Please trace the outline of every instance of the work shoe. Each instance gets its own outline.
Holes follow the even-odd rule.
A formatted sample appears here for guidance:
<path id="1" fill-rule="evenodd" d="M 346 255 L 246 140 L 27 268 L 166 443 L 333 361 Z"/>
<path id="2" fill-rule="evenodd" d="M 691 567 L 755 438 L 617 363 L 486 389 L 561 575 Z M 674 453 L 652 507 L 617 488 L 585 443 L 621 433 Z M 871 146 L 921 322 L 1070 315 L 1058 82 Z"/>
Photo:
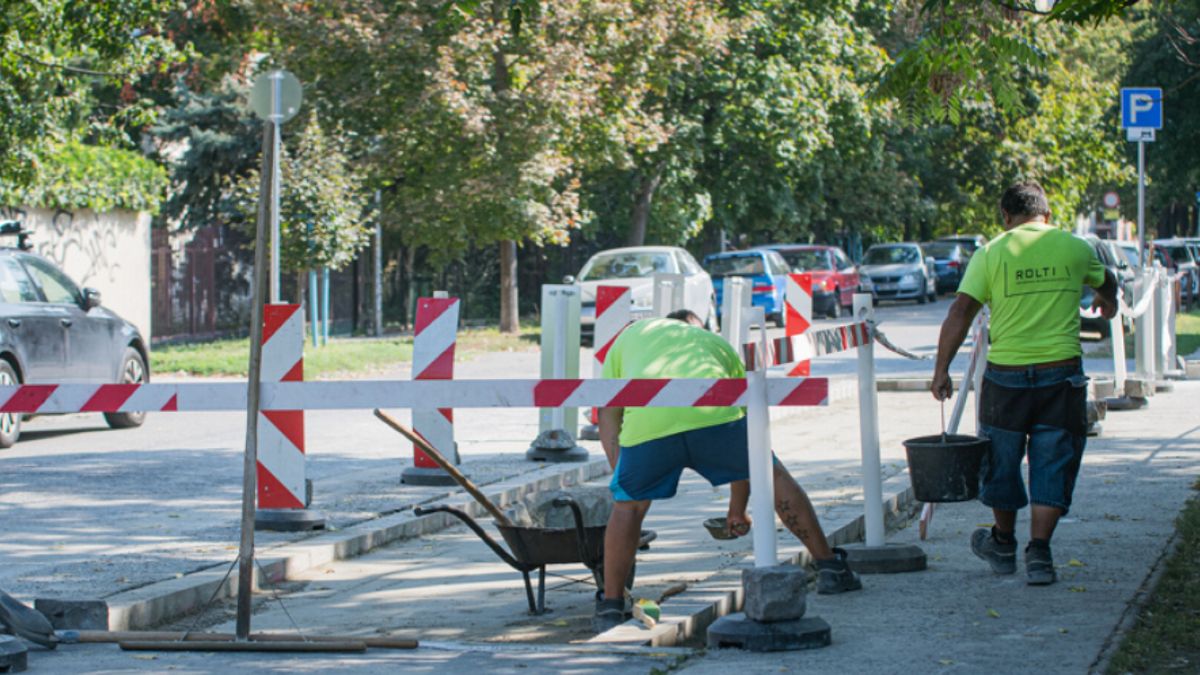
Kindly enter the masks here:
<path id="1" fill-rule="evenodd" d="M 25 605 L 3 591 L 0 591 L 0 633 L 7 632 L 49 649 L 55 649 L 58 642 L 54 629 L 48 619 L 41 613 Z"/>
<path id="2" fill-rule="evenodd" d="M 988 562 L 995 574 L 1014 574 L 1016 570 L 1016 541 L 1005 543 L 998 541 L 991 530 L 987 528 L 979 528 L 972 533 L 970 544 L 972 552 L 978 557 Z"/>
<path id="3" fill-rule="evenodd" d="M 595 610 L 592 620 L 592 628 L 598 634 L 602 633 L 622 624 L 629 618 L 625 612 L 625 603 L 624 598 L 612 599 L 604 599 L 602 592 L 596 591 Z"/>
<path id="4" fill-rule="evenodd" d="M 862 589 L 862 584 L 859 575 L 850 569 L 846 559 L 847 555 L 845 549 L 833 547 L 834 559 L 815 561 L 818 573 L 817 582 L 817 594 L 835 594 Z"/>
<path id="5" fill-rule="evenodd" d="M 1031 541 L 1025 549 L 1027 580 L 1027 585 L 1046 585 L 1053 584 L 1056 580 L 1056 574 L 1051 551 L 1048 543 L 1036 543 Z"/>

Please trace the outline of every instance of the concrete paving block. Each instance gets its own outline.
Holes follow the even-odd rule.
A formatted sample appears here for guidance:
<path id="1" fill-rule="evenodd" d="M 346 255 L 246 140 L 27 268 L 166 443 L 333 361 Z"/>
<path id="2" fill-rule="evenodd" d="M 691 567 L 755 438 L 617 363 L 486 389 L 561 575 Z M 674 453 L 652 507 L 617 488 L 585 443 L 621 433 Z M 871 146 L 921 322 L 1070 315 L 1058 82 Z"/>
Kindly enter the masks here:
<path id="1" fill-rule="evenodd" d="M 1087 419 L 1089 424 L 1094 424 L 1105 419 L 1107 410 L 1107 404 L 1106 399 L 1101 399 L 1097 400 L 1087 400 Z"/>
<path id="2" fill-rule="evenodd" d="M 751 620 L 762 622 L 787 621 L 803 618 L 806 608 L 806 595 L 807 575 L 805 570 L 795 565 L 774 565 L 776 566 L 750 568 L 742 570 L 742 579 L 745 593 L 744 612 Z"/>
<path id="3" fill-rule="evenodd" d="M 1132 398 L 1139 398 L 1144 399 L 1153 396 L 1155 392 L 1155 387 L 1153 381 L 1137 378 L 1128 378 L 1125 382 L 1125 396 Z"/>
<path id="4" fill-rule="evenodd" d="M 756 652 L 787 651 L 822 648 L 831 645 L 831 630 L 829 624 L 819 618 L 803 618 L 789 621 L 759 622 L 751 620 L 743 613 L 737 613 L 720 618 L 708 628 L 707 644 L 710 649 L 728 648 L 733 647 Z"/>
<path id="5" fill-rule="evenodd" d="M 37 598 L 33 608 L 47 617 L 55 630 L 108 630 L 108 605 L 104 600 L 92 599 L 69 600 L 46 598 Z"/>
<path id="6" fill-rule="evenodd" d="M 27 668 L 27 647 L 17 638 L 6 635 L 0 635 L 0 673 L 11 673 L 24 672 Z"/>
<path id="7" fill-rule="evenodd" d="M 1185 367 L 1185 374 L 1188 379 L 1200 379 L 1200 360 L 1187 360 Z"/>
<path id="8" fill-rule="evenodd" d="M 881 546 L 868 546 L 864 544 L 847 544 L 842 546 L 847 555 L 847 561 L 851 569 L 860 574 L 899 573 L 921 571 L 927 569 L 927 558 L 920 546 L 886 543 Z"/>
<path id="9" fill-rule="evenodd" d="M 1092 380 L 1091 385 L 1091 398 L 1102 399 L 1112 397 L 1116 395 L 1115 381 L 1107 378 L 1097 378 Z"/>

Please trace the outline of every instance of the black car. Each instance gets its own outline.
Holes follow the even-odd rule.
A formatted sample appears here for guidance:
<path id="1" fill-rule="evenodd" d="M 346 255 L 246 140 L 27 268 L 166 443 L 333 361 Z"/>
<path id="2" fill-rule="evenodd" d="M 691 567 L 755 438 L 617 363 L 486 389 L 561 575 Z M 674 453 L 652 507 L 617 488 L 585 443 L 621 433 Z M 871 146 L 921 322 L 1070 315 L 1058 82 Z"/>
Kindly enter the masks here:
<path id="1" fill-rule="evenodd" d="M 936 241 L 921 244 L 925 255 L 934 259 L 937 285 L 938 292 L 954 292 L 961 281 L 971 254 L 967 245 L 954 241 Z"/>
<path id="2" fill-rule="evenodd" d="M 20 248 L 0 247 L 0 385 L 48 383 L 140 383 L 150 381 L 145 341 L 135 326 L 100 305 L 100 292 L 90 288 L 81 289 L 50 260 Z M 22 414 L 0 413 L 0 448 L 11 447 L 19 438 Z M 106 422 L 113 428 L 137 427 L 143 423 L 145 413 L 105 413 Z M 0 228 L 0 234 L 17 234 L 12 228 Z"/>

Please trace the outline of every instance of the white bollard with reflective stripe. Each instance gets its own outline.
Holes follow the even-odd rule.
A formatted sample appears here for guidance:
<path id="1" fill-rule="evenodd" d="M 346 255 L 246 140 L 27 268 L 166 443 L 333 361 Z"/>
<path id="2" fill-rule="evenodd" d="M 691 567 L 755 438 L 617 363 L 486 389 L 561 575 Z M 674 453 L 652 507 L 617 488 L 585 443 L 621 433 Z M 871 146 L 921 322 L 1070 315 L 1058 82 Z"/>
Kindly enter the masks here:
<path id="1" fill-rule="evenodd" d="M 864 496 L 865 545 L 869 547 L 883 546 L 885 542 L 885 532 L 882 509 L 882 481 L 875 369 L 873 351 L 873 340 L 868 339 L 858 348 L 857 359 L 860 418 L 860 435 Z M 870 293 L 856 293 L 853 297 L 854 317 L 860 321 L 874 321 L 873 306 Z"/>
<path id="2" fill-rule="evenodd" d="M 722 291 L 721 334 L 735 349 L 740 351 L 742 347 L 748 340 L 748 336 L 743 331 L 744 322 L 743 317 L 750 307 L 752 300 L 752 292 L 751 285 L 743 277 L 726 277 L 722 283 Z"/>
<path id="3" fill-rule="evenodd" d="M 747 374 L 747 423 L 750 483 L 751 487 L 750 506 L 756 525 L 752 530 L 755 567 L 766 567 L 776 565 L 778 561 L 776 537 L 772 456 L 769 428 L 769 408 L 767 390 L 767 363 L 766 324 L 763 307 L 754 307 L 748 312 L 750 320 L 763 328 L 760 349 L 762 357 Z"/>
<path id="4" fill-rule="evenodd" d="M 663 317 L 672 312 L 685 307 L 685 277 L 681 274 L 658 273 L 653 275 L 653 313 L 655 317 Z"/>

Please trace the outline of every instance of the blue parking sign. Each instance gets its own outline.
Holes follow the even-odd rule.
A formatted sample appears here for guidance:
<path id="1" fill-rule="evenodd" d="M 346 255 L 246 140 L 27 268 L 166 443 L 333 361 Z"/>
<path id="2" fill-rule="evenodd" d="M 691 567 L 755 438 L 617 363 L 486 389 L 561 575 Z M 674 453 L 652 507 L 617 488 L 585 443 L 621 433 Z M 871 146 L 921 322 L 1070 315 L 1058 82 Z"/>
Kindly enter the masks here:
<path id="1" fill-rule="evenodd" d="M 1121 93 L 1122 128 L 1161 129 L 1163 119 L 1162 88 L 1122 88 Z"/>

